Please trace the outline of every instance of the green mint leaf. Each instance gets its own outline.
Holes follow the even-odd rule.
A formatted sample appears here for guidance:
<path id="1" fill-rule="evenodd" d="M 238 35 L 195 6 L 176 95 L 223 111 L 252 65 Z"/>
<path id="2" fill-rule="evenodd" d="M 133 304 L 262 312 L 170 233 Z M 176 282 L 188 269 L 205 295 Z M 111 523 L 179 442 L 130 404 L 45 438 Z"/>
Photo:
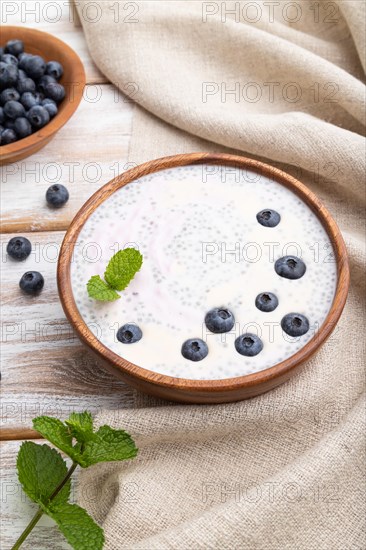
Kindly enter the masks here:
<path id="1" fill-rule="evenodd" d="M 132 247 L 119 251 L 113 256 L 109 262 L 104 275 L 106 282 L 114 289 L 120 291 L 124 290 L 128 285 L 135 275 L 141 268 L 143 258 L 140 252 Z"/>
<path id="2" fill-rule="evenodd" d="M 60 530 L 74 550 L 102 550 L 104 542 L 104 536 L 103 529 L 98 525 L 93 520 L 84 509 L 75 504 L 66 503 L 62 503 L 55 506 L 52 502 L 47 513 L 57 524 Z"/>
<path id="3" fill-rule="evenodd" d="M 87 290 L 90 297 L 100 301 L 114 301 L 120 298 L 119 294 L 104 281 L 103 281 L 99 275 L 95 275 L 90 278 L 87 284 Z"/>
<path id="4" fill-rule="evenodd" d="M 134 442 L 129 434 L 122 430 L 115 430 L 107 426 L 103 426 L 95 432 L 92 431 L 92 416 L 87 412 L 77 414 L 71 414 L 69 419 L 64 423 L 57 419 L 45 416 L 34 419 L 33 424 L 34 429 L 65 453 L 75 462 L 84 468 L 96 463 L 106 461 L 126 460 L 137 456 L 137 449 Z M 73 446 L 73 438 L 77 441 Z"/>
<path id="5" fill-rule="evenodd" d="M 88 441 L 85 445 L 82 456 L 85 468 L 86 467 L 99 462 L 124 460 L 136 457 L 138 451 L 133 440 L 129 434 L 122 430 L 115 430 L 106 425 L 99 428 L 97 432 L 93 434 L 93 438 Z"/>
<path id="6" fill-rule="evenodd" d="M 69 428 L 72 435 L 74 437 L 81 443 L 85 442 L 92 437 L 93 433 L 93 421 L 91 413 L 87 411 L 80 413 L 71 413 L 70 418 L 64 422 Z"/>
<path id="7" fill-rule="evenodd" d="M 45 444 L 41 445 L 28 441 L 22 443 L 17 458 L 17 465 L 18 477 L 24 491 L 30 499 L 44 507 L 48 504 L 49 498 L 57 487 L 65 477 L 67 473 L 67 466 L 65 461 L 59 453 L 54 449 Z M 52 501 L 56 504 L 62 504 L 68 501 L 70 493 L 70 479 Z"/>
<path id="8" fill-rule="evenodd" d="M 45 438 L 70 457 L 75 462 L 80 463 L 80 451 L 81 445 L 79 444 L 73 446 L 73 436 L 70 428 L 58 419 L 44 416 L 33 419 L 33 428 L 37 431 Z"/>

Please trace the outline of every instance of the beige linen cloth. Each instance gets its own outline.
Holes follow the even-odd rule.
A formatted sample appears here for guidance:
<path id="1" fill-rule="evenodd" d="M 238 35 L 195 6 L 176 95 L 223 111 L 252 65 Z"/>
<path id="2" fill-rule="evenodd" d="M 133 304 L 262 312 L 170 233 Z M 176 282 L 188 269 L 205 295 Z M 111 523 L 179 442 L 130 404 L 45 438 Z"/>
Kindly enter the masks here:
<path id="1" fill-rule="evenodd" d="M 358 0 L 275 2 L 128 2 L 79 0 L 77 8 L 92 57 L 106 76 L 136 102 L 129 161 L 138 163 L 165 155 L 193 151 L 234 151 L 276 164 L 299 178 L 321 197 L 340 225 L 349 250 L 352 282 L 348 302 L 338 327 L 320 351 L 293 380 L 263 396 L 234 404 L 211 406 L 189 406 L 166 403 L 135 392 L 135 407 L 99 413 L 95 422 L 124 428 L 133 434 L 141 451 L 136 461 L 98 465 L 82 473 L 77 499 L 105 529 L 107 549 L 134 549 L 357 550 L 365 548 L 364 391 L 364 182 L 364 92 L 362 63 L 365 52 L 365 3 Z M 84 10 L 87 4 L 99 4 L 95 12 Z"/>

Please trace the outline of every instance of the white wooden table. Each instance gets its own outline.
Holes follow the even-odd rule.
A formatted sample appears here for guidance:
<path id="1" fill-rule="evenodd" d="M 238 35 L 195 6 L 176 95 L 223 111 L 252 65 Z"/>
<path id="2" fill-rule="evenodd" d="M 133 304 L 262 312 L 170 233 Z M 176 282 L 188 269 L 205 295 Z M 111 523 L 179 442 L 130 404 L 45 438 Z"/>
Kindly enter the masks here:
<path id="1" fill-rule="evenodd" d="M 87 84 L 83 100 L 74 116 L 47 146 L 31 157 L 1 169 L 1 282 L 2 300 L 1 339 L 2 343 L 1 366 L 1 497 L 2 517 L 0 547 L 4 550 L 9 549 L 30 519 L 34 509 L 19 487 L 15 469 L 16 455 L 22 440 L 35 437 L 31 430 L 32 418 L 41 414 L 66 418 L 71 411 L 90 410 L 93 414 L 102 408 L 126 407 L 132 402 L 134 390 L 112 377 L 95 364 L 85 352 L 66 320 L 58 298 L 55 274 L 58 250 L 64 234 L 74 215 L 87 198 L 101 186 L 126 168 L 134 105 L 110 85 L 91 60 L 81 28 L 76 26 L 70 16 L 70 8 L 64 0 L 57 0 L 49 3 L 30 0 L 3 1 L 1 24 L 30 26 L 53 34 L 67 43 L 78 53 L 84 64 L 87 76 Z M 69 548 L 49 518 L 43 518 L 23 547 L 39 550 Z M 6 243 L 17 232 L 29 238 L 33 246 L 32 255 L 23 263 L 11 262 L 6 255 Z M 41 272 L 45 279 L 45 287 L 39 297 L 24 296 L 19 290 L 18 283 L 23 272 L 34 269 Z M 45 202 L 45 193 L 48 187 L 57 181 L 66 185 L 70 193 L 70 200 L 65 207 L 57 211 L 49 209 Z"/>

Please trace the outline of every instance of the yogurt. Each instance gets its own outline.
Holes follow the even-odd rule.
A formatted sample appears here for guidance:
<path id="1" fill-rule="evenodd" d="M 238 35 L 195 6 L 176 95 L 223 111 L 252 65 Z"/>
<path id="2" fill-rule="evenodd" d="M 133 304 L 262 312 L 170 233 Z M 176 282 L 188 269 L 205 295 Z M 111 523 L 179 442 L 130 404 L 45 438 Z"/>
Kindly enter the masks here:
<path id="1" fill-rule="evenodd" d="M 148 370 L 174 377 L 199 380 L 232 378 L 258 372 L 273 366 L 296 353 L 314 336 L 324 322 L 334 299 L 337 268 L 331 242 L 319 219 L 297 195 L 279 183 L 259 173 L 230 167 L 203 164 L 172 168 L 147 175 L 124 186 L 103 202 L 86 221 L 78 236 L 71 265 L 71 283 L 76 304 L 84 321 L 102 344 L 125 359 Z M 117 301 L 105 303 L 96 301 L 88 297 L 86 285 L 92 275 L 102 275 L 111 257 L 119 248 L 137 247 L 143 255 L 143 267 Z M 231 332 L 215 335 L 206 329 L 204 319 L 207 312 L 214 307 L 229 308 L 237 321 Z M 299 279 L 291 280 L 278 276 L 274 268 L 275 260 L 286 255 L 296 255 L 306 263 L 306 274 Z M 311 329 L 302 337 L 292 338 L 282 331 L 281 319 L 290 312 L 306 315 Z M 253 358 L 239 355 L 234 346 L 235 339 L 242 333 L 255 333 L 263 341 L 263 350 Z M 189 361 L 181 355 L 182 342 L 190 338 L 201 338 L 208 344 L 209 354 L 200 362 Z M 142 340 L 133 344 L 121 344 L 116 336 L 119 327 L 127 323 L 136 323 L 143 332 Z M 280 305 L 272 312 L 261 312 L 255 305 L 256 296 L 263 292 L 273 292 L 277 297 Z M 281 215 L 281 222 L 274 228 L 261 226 L 256 219 L 257 212 L 270 207 Z"/>

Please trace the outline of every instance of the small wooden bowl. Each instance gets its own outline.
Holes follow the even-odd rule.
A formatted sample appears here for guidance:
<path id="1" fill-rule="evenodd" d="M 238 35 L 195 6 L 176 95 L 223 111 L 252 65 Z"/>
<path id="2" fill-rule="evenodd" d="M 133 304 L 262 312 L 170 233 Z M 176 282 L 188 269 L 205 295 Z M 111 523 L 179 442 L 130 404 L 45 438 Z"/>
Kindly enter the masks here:
<path id="1" fill-rule="evenodd" d="M 134 168 L 112 180 L 95 193 L 84 205 L 75 217 L 66 234 L 60 251 L 57 274 L 59 294 L 66 315 L 81 340 L 107 369 L 141 391 L 160 397 L 181 402 L 204 403 L 230 402 L 252 397 L 268 391 L 289 379 L 319 348 L 333 331 L 345 305 L 349 286 L 349 268 L 346 248 L 339 229 L 330 214 L 316 196 L 304 185 L 291 176 L 269 165 L 243 157 L 224 154 L 194 153 L 167 157 L 151 161 Z M 320 220 L 329 236 L 334 248 L 338 276 L 335 296 L 330 310 L 326 319 L 314 337 L 294 355 L 270 368 L 256 373 L 234 378 L 218 380 L 195 380 L 176 378 L 156 373 L 130 363 L 103 345 L 88 328 L 79 313 L 73 295 L 70 277 L 70 267 L 74 246 L 80 231 L 86 220 L 98 206 L 118 189 L 138 178 L 157 171 L 174 167 L 203 163 L 223 165 L 252 170 L 271 178 L 292 190 L 310 207 Z"/>
<path id="2" fill-rule="evenodd" d="M 46 145 L 56 133 L 71 117 L 76 110 L 81 100 L 86 80 L 84 68 L 81 61 L 75 52 L 65 43 L 50 34 L 29 28 L 13 26 L 2 26 L 0 34 L 0 42 L 2 46 L 10 39 L 21 39 L 24 43 L 26 52 L 42 56 L 47 61 L 58 61 L 63 65 L 64 73 L 59 82 L 65 87 L 66 94 L 64 99 L 58 106 L 59 110 L 57 115 L 45 126 L 28 137 L 7 145 L 0 146 L 0 165 L 11 163 L 26 158 Z"/>

